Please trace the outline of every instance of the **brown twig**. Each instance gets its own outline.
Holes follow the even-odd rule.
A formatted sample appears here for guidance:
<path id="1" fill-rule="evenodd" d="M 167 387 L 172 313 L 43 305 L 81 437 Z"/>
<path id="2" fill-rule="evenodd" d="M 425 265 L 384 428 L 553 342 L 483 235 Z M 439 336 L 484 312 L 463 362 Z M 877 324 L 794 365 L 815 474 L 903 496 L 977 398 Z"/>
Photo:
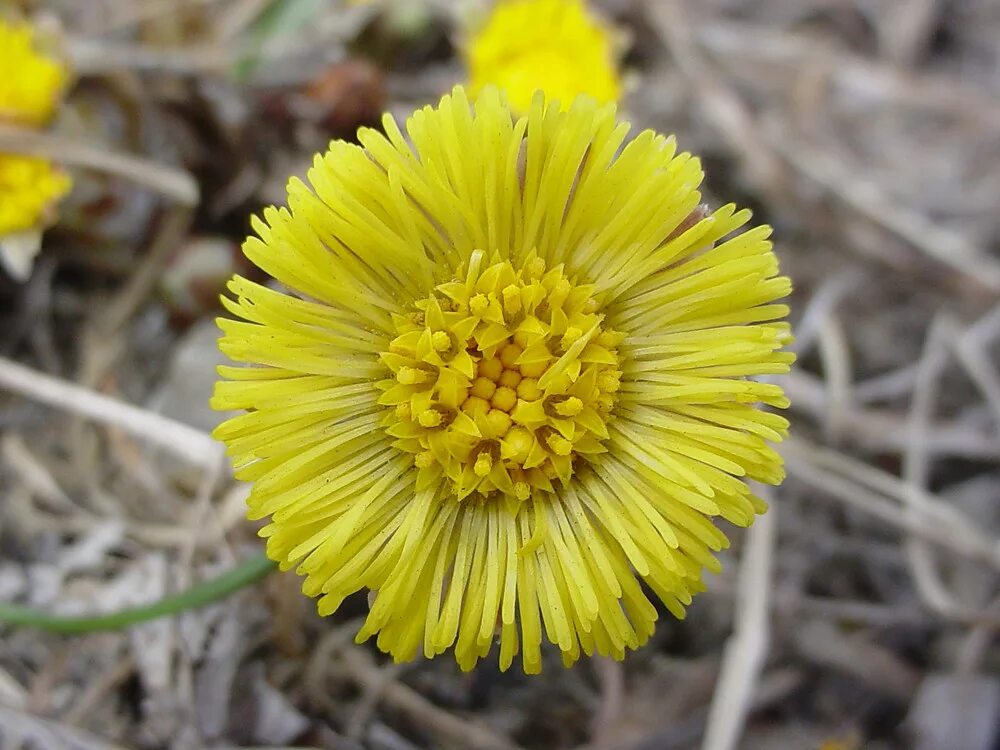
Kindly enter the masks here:
<path id="1" fill-rule="evenodd" d="M 520 747 L 512 741 L 475 721 L 461 718 L 435 705 L 411 688 L 402 683 L 394 681 L 384 682 L 383 674 L 363 648 L 348 647 L 342 651 L 340 665 L 348 677 L 366 689 L 378 692 L 382 701 L 431 732 L 471 750 L 516 750 Z"/>

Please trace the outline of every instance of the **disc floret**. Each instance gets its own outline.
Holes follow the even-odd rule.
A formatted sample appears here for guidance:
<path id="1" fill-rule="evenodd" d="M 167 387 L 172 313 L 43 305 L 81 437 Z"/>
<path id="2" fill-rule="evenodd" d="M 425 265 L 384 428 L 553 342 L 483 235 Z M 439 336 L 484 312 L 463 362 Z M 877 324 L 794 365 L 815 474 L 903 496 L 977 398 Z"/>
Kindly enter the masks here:
<path id="1" fill-rule="evenodd" d="M 621 376 L 617 348 L 623 335 L 605 328 L 593 287 L 568 278 L 562 265 L 547 269 L 543 260 L 533 254 L 517 269 L 512 262 L 495 258 L 488 265 L 483 251 L 473 252 L 466 270 L 417 303 L 413 314 L 395 317 L 396 337 L 380 358 L 395 376 L 384 381 L 380 403 L 391 408 L 382 422 L 398 448 L 413 454 L 416 467 L 428 478 L 447 476 L 459 500 L 475 492 L 484 497 L 499 493 L 511 499 L 527 500 L 533 492 L 554 492 L 553 481 L 568 482 L 577 463 L 603 452 Z"/>

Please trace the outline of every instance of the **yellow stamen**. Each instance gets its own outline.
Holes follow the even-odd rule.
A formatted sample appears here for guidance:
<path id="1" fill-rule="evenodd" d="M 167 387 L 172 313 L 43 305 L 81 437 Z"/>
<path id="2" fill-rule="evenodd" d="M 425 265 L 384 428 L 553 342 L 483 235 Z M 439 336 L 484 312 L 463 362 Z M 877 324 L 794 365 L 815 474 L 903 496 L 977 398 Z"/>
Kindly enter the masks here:
<path id="1" fill-rule="evenodd" d="M 555 409 L 558 414 L 565 417 L 572 417 L 581 413 L 584 407 L 583 403 L 578 397 L 572 397 L 555 405 Z"/>
<path id="2" fill-rule="evenodd" d="M 445 331 L 435 331 L 432 336 L 432 345 L 435 350 L 439 352 L 443 352 L 449 349 L 451 345 L 451 339 Z"/>
<path id="3" fill-rule="evenodd" d="M 477 317 L 483 317 L 487 312 L 489 305 L 487 297 L 482 294 L 478 294 L 469 301 L 469 308 L 473 315 Z"/>
<path id="4" fill-rule="evenodd" d="M 403 366 L 397 374 L 397 379 L 401 384 L 408 385 L 415 385 L 425 382 L 428 378 L 428 373 L 418 369 Z"/>
<path id="5" fill-rule="evenodd" d="M 543 260 L 532 255 L 520 270 L 507 260 L 486 264 L 483 252 L 475 251 L 466 268 L 456 269 L 455 278 L 466 282 L 447 284 L 447 299 L 433 296 L 417 304 L 418 315 L 396 317 L 397 336 L 389 345 L 396 383 L 412 387 L 413 393 L 391 413 L 393 421 L 408 421 L 399 444 L 419 455 L 418 466 L 440 461 L 459 498 L 469 494 L 469 469 L 480 479 L 474 490 L 486 495 L 499 491 L 520 502 L 538 492 L 553 492 L 552 478 L 567 479 L 576 461 L 599 451 L 594 442 L 607 439 L 610 433 L 603 422 L 610 420 L 621 377 L 614 348 L 605 348 L 583 361 L 578 358 L 584 350 L 583 331 L 593 340 L 601 336 L 602 315 L 590 297 L 579 293 L 561 269 L 547 272 Z M 431 345 L 440 352 L 451 349 L 455 340 L 464 341 L 466 350 L 449 362 L 418 355 L 418 341 L 426 339 L 425 319 L 434 323 Z M 444 417 L 457 407 L 464 416 L 447 423 Z M 484 441 L 499 441 L 499 451 L 478 447 Z M 502 461 L 505 473 L 495 474 L 496 461 Z M 559 369 L 545 376 L 557 361 Z M 438 310 L 448 310 L 443 320 Z M 574 449 L 579 440 L 582 454 Z"/>
<path id="6" fill-rule="evenodd" d="M 474 472 L 476 476 L 483 477 L 487 476 L 490 472 L 493 464 L 492 459 L 488 453 L 482 451 L 479 455 L 474 465 Z"/>
<path id="7" fill-rule="evenodd" d="M 428 428 L 438 427 L 442 421 L 442 416 L 440 412 L 432 409 L 428 409 L 420 413 L 418 420 L 421 426 Z"/>

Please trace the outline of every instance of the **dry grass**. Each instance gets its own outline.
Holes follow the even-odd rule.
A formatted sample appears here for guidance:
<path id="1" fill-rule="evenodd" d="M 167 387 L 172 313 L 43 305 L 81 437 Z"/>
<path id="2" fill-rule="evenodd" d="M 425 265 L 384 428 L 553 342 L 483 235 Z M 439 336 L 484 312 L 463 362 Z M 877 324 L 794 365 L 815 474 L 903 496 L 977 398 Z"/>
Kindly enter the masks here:
<path id="1" fill-rule="evenodd" d="M 596 660 L 566 671 L 554 660 L 538 678 L 496 673 L 487 665 L 466 676 L 445 659 L 396 667 L 350 641 L 366 602 L 361 597 L 327 620 L 316 618 L 292 576 L 281 576 L 202 611 L 132 630 L 70 639 L 6 630 L 0 646 L 0 748 L 196 748 L 200 747 L 649 749 L 916 748 L 923 750 L 990 750 L 997 740 L 1000 597 L 1000 8 L 988 0 L 903 0 L 887 3 L 822 0 L 607 0 L 602 7 L 627 31 L 633 87 L 623 109 L 641 125 L 677 133 L 681 145 L 704 156 L 709 202 L 746 202 L 776 228 L 779 255 L 797 285 L 793 302 L 800 365 L 787 380 L 794 436 L 785 449 L 790 479 L 770 497 L 775 510 L 736 543 L 725 570 L 680 623 L 665 616 L 651 645 L 619 665 Z M 0 148 L 50 153 L 80 168 L 78 188 L 26 285 L 0 280 L 0 477 L 0 597 L 64 612 L 109 609 L 152 599 L 230 566 L 259 547 L 252 527 L 240 518 L 244 490 L 231 481 L 207 433 L 215 418 L 204 404 L 212 378 L 211 291 L 219 276 L 240 267 L 231 246 L 246 230 L 248 213 L 281 197 L 283 181 L 331 136 L 345 135 L 383 106 L 378 76 L 351 57 L 360 49 L 386 66 L 387 107 L 403 112 L 462 78 L 454 50 L 459 18 L 443 0 L 408 27 L 372 20 L 377 8 L 285 0 L 312 12 L 305 26 L 267 16 L 268 0 L 32 0 L 21 3 L 65 28 L 81 77 L 52 136 L 0 130 Z M 326 74 L 322 96 L 307 86 Z"/>

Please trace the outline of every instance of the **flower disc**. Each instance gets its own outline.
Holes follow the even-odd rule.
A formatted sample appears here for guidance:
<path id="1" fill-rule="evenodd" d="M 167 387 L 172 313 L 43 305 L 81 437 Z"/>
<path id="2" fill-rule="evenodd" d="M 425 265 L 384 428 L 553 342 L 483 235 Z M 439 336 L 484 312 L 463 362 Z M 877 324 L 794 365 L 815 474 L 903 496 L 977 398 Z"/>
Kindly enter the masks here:
<path id="1" fill-rule="evenodd" d="M 527 114 L 518 118 L 494 88 L 470 103 L 460 86 L 438 104 L 413 113 L 402 132 L 388 115 L 383 132 L 360 130 L 360 146 L 337 141 L 315 161 L 306 182 L 290 181 L 287 209 L 267 209 L 243 248 L 247 257 L 287 287 L 287 293 L 234 276 L 224 305 L 238 320 L 222 319 L 220 349 L 243 367 L 222 367 L 213 406 L 247 411 L 216 429 L 232 454 L 238 478 L 251 482 L 250 516 L 270 519 L 262 531 L 271 558 L 305 576 L 303 589 L 327 615 L 359 589 L 375 592 L 362 632 L 399 661 L 453 650 L 460 666 L 468 670 L 498 642 L 501 669 L 520 652 L 525 672 L 541 669 L 543 639 L 556 644 L 566 664 L 593 652 L 619 657 L 647 641 L 658 615 L 649 591 L 677 618 L 702 586 L 702 570 L 719 570 L 714 553 L 728 544 L 714 518 L 745 526 L 766 507 L 745 481 L 778 483 L 784 474 L 772 445 L 786 434 L 787 420 L 758 406 L 786 407 L 780 387 L 750 377 L 785 372 L 794 357 L 779 350 L 791 340 L 782 299 L 791 286 L 779 273 L 767 226 L 736 232 L 751 216 L 728 205 L 708 215 L 701 206 L 699 161 L 676 150 L 673 139 L 647 131 L 627 141 L 629 125 L 617 122 L 614 107 L 578 97 L 567 110 L 538 94 Z"/>

